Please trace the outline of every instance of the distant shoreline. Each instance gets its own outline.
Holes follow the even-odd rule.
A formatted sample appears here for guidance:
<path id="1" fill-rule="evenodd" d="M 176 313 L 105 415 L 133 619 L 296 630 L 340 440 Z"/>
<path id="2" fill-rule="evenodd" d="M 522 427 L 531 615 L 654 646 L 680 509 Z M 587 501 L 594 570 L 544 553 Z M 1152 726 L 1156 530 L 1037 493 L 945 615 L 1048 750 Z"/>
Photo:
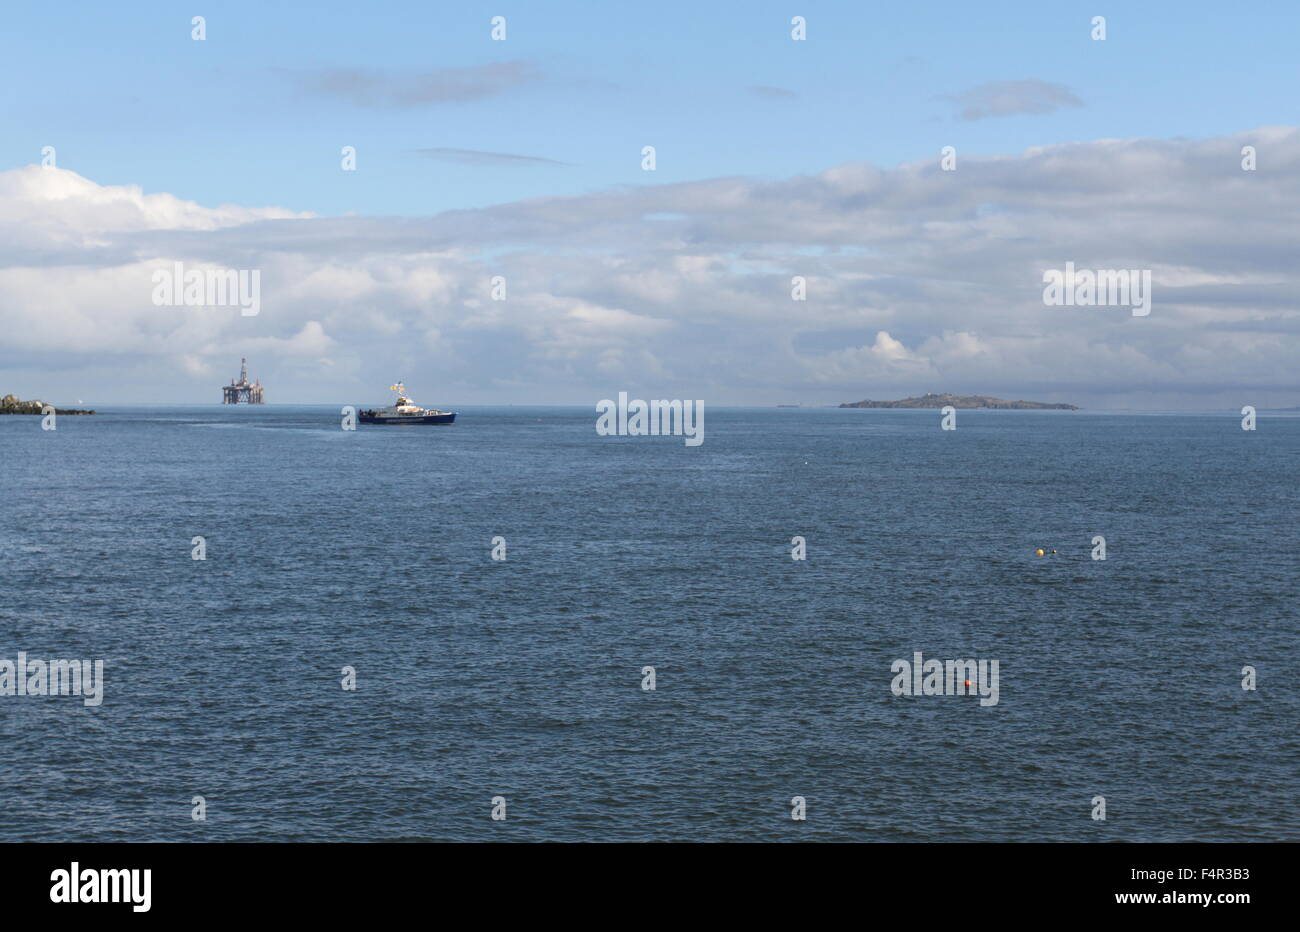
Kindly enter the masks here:
<path id="1" fill-rule="evenodd" d="M 336 411 L 343 405 L 357 403 L 347 400 L 341 401 L 287 402 L 282 401 L 260 405 L 224 405 L 218 402 L 100 402 L 97 409 L 55 409 L 60 414 L 94 414 L 102 416 L 115 410 L 182 409 L 223 411 L 231 415 L 282 412 L 294 409 L 332 409 Z M 1239 416 L 1239 408 L 1084 408 L 1065 404 L 1036 407 L 1036 402 L 1007 402 L 1007 408 L 954 406 L 973 410 L 1075 411 L 1096 415 L 1196 415 Z M 738 402 L 710 404 L 708 410 L 744 409 L 792 412 L 797 411 L 809 412 L 843 410 L 930 410 L 941 408 L 944 404 L 902 405 L 898 402 L 837 403 L 831 402 L 806 402 L 795 405 L 754 402 Z M 537 410 L 550 409 L 593 410 L 593 404 L 584 402 L 530 403 L 487 402 L 456 404 L 460 409 L 500 409 Z M 1300 408 L 1256 406 L 1259 414 L 1288 415 L 1300 414 Z M 40 414 L 39 410 L 2 411 L 7 414 Z"/>
<path id="2" fill-rule="evenodd" d="M 1080 410 L 1079 406 L 1063 403 L 1049 403 L 1019 400 L 1011 401 L 988 396 L 960 396 L 947 393 L 941 394 L 928 393 L 923 396 L 913 397 L 892 401 L 877 401 L 867 400 L 851 403 L 841 403 L 838 408 L 903 408 L 918 409 L 941 408 L 950 406 L 956 409 L 1031 410 Z"/>
<path id="3" fill-rule="evenodd" d="M 46 403 L 36 399 L 25 401 L 18 399 L 16 395 L 9 394 L 0 399 L 0 415 L 43 415 Z M 53 408 L 53 413 L 57 415 L 93 415 L 96 411 L 81 409 L 65 409 Z"/>

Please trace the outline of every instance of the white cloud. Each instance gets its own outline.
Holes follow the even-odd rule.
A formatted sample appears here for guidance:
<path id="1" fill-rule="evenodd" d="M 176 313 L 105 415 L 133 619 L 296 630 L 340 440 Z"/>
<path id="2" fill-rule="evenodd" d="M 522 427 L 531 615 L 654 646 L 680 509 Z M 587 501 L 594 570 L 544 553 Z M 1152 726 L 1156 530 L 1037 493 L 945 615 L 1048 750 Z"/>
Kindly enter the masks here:
<path id="1" fill-rule="evenodd" d="M 730 178 L 537 199 L 422 218 L 318 217 L 276 208 L 206 207 L 132 186 L 100 186 L 69 171 L 31 167 L 0 173 L 0 372 L 4 391 L 23 389 L 5 373 L 37 365 L 59 370 L 120 364 L 124 377 L 102 385 L 103 398 L 211 400 L 213 373 L 226 374 L 247 354 L 278 401 L 328 399 L 404 377 L 466 401 L 584 400 L 624 389 L 729 402 L 798 398 L 833 401 L 937 391 L 976 392 L 1088 403 L 1159 393 L 1163 403 L 1242 395 L 1255 404 L 1299 403 L 1294 369 L 1300 320 L 1293 220 L 1300 205 L 1300 135 L 1294 127 L 1273 127 L 1207 140 L 1105 140 L 1032 149 L 1018 156 L 963 159 L 957 172 L 940 172 L 937 158 L 888 170 L 857 164 L 777 181 Z M 172 262 L 261 270 L 262 312 L 245 318 L 236 309 L 161 308 L 151 305 L 151 273 Z M 1070 260 L 1079 268 L 1153 269 L 1152 315 L 1134 319 L 1125 308 L 1043 306 L 1041 274 Z M 1241 172 L 1239 151 L 1255 145 L 1268 171 Z M 507 277 L 508 301 L 490 300 L 493 275 Z M 794 274 L 810 283 L 806 302 L 789 298 Z M 133 369 L 141 359 L 157 360 L 164 368 Z"/>
<path id="2" fill-rule="evenodd" d="M 1083 103 L 1066 85 L 1035 79 L 988 82 L 948 98 L 958 106 L 958 117 L 964 120 L 977 120 L 993 117 L 1023 114 L 1038 114 L 1049 113 L 1065 107 L 1083 107 Z"/>

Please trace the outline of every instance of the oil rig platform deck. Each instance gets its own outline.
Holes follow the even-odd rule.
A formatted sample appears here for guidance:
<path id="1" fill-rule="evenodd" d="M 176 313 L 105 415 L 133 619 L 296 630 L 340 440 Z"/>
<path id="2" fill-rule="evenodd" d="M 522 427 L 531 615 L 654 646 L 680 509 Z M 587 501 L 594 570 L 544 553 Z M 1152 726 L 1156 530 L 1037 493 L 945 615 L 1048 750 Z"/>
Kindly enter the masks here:
<path id="1" fill-rule="evenodd" d="M 246 358 L 241 358 L 241 370 L 238 383 L 232 379 L 231 384 L 222 387 L 223 396 L 222 404 L 237 404 L 241 403 L 254 404 L 264 404 L 264 388 L 260 385 L 260 381 L 249 384 L 247 372 Z"/>

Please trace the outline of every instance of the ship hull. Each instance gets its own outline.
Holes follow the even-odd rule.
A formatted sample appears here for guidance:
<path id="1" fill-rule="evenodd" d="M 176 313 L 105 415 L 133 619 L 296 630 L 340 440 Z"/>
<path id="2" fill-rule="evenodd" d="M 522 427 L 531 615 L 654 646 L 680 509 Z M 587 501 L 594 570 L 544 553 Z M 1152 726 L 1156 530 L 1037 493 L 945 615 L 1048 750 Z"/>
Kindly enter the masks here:
<path id="1" fill-rule="evenodd" d="M 389 417 L 361 414 L 359 419 L 362 424 L 390 425 L 448 425 L 454 422 L 456 414 L 453 412 L 444 414 L 417 416 L 393 416 Z"/>

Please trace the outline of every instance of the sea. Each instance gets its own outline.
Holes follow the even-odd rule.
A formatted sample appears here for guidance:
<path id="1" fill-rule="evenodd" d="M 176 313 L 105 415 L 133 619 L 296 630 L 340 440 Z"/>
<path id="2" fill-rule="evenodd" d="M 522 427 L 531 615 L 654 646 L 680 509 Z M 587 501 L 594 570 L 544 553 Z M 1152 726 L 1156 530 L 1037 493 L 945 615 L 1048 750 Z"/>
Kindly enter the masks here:
<path id="1" fill-rule="evenodd" d="M 934 411 L 815 408 L 708 408 L 699 447 L 678 436 L 599 436 L 594 407 L 465 407 L 452 427 L 343 427 L 338 406 L 104 407 L 42 431 L 40 417 L 0 416 L 0 841 L 560 841 L 1123 842 L 1300 840 L 1300 638 L 1300 416 L 1262 412 L 1252 432 L 1237 413 L 1127 414 L 1057 411 L 958 411 L 955 431 Z M 996 662 L 998 694 L 899 694 L 900 666 L 922 658 Z M 102 661 L 102 698 L 17 693 L 18 657 Z"/>

